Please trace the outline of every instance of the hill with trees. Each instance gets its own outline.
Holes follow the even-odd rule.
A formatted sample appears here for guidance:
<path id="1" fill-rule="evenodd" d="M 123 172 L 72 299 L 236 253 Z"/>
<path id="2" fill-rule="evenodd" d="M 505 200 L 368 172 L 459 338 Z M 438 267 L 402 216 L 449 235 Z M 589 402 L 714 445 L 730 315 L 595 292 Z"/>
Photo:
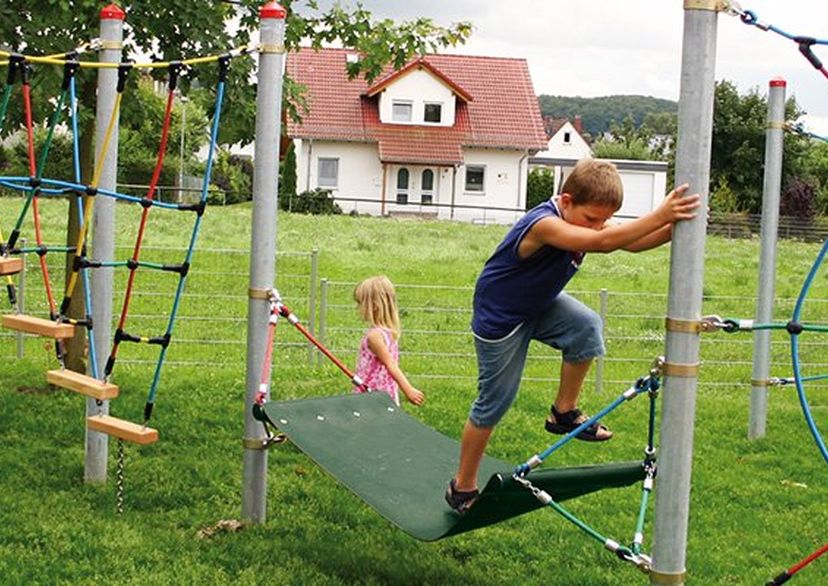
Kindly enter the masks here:
<path id="1" fill-rule="evenodd" d="M 584 130 L 594 138 L 610 130 L 613 123 L 619 124 L 631 115 L 636 126 L 641 125 L 648 114 L 677 113 L 678 105 L 676 101 L 640 95 L 620 95 L 590 98 L 542 95 L 538 98 L 542 115 L 560 118 L 565 117 L 571 120 L 576 116 L 581 116 Z"/>

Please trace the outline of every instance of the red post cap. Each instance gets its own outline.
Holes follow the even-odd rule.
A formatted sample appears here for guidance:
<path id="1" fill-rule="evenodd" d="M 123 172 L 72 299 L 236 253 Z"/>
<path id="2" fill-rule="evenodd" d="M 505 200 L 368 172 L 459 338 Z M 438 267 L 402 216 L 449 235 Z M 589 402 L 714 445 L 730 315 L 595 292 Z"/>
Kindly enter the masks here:
<path id="1" fill-rule="evenodd" d="M 106 6 L 101 10 L 100 15 L 100 20 L 125 20 L 125 13 L 120 7 L 113 3 Z"/>
<path id="2" fill-rule="evenodd" d="M 260 19 L 271 18 L 283 19 L 286 18 L 287 12 L 281 5 L 274 1 L 270 1 L 261 7 L 259 13 Z"/>
<path id="3" fill-rule="evenodd" d="M 771 87 L 786 87 L 786 80 L 781 77 L 775 77 L 770 80 L 769 85 Z"/>

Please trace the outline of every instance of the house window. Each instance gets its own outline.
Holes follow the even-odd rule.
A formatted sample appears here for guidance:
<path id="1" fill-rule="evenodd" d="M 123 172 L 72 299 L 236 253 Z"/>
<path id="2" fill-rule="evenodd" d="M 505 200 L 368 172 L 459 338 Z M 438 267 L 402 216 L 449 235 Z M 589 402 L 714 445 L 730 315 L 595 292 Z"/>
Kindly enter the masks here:
<path id="1" fill-rule="evenodd" d="M 485 170 L 485 166 L 479 165 L 466 165 L 465 184 L 465 191 L 482 193 L 484 190 Z"/>
<path id="2" fill-rule="evenodd" d="M 411 122 L 412 118 L 413 103 L 409 101 L 394 101 L 392 104 L 392 120 L 396 122 Z"/>
<path id="3" fill-rule="evenodd" d="M 430 205 L 433 203 L 434 189 L 434 172 L 430 169 L 426 169 L 422 172 L 421 183 L 421 204 L 426 205 Z"/>
<path id="4" fill-rule="evenodd" d="M 339 158 L 318 158 L 318 186 L 323 187 L 336 188 L 338 185 L 338 168 Z"/>
<path id="5" fill-rule="evenodd" d="M 406 205 L 408 202 L 409 180 L 410 175 L 407 168 L 399 168 L 397 176 L 396 204 Z"/>
<path id="6" fill-rule="evenodd" d="M 566 144 L 570 144 L 571 142 L 571 136 L 570 132 L 565 132 L 563 138 L 563 143 Z"/>
<path id="7" fill-rule="evenodd" d="M 438 103 L 426 103 L 424 107 L 424 121 L 430 123 L 441 123 L 441 115 L 442 105 Z"/>

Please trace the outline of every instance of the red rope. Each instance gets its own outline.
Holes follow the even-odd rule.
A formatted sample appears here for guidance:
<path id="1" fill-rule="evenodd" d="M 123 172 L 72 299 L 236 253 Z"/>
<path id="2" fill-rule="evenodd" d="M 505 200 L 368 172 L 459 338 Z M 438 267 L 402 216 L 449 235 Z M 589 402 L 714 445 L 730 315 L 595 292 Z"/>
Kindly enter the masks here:
<path id="1" fill-rule="evenodd" d="M 790 568 L 787 573 L 792 576 L 806 566 L 827 552 L 828 552 L 828 542 L 826 544 Z"/>
<path id="2" fill-rule="evenodd" d="M 161 137 L 155 168 L 145 198 L 153 201 L 163 167 L 164 158 L 166 153 L 174 99 L 173 88 L 168 92 Z M 117 328 L 123 331 L 129 310 L 138 266 L 133 265 L 130 269 L 121 312 Z M 150 206 L 143 208 L 141 218 L 131 261 L 138 262 L 146 229 Z M 114 360 L 117 354 L 120 342 L 116 339 L 111 350 L 110 359 Z"/>
<path id="3" fill-rule="evenodd" d="M 286 306 L 281 303 L 281 315 L 286 318 L 313 344 L 328 358 L 345 374 L 353 381 L 355 377 L 354 373 L 346 366 L 324 346 L 300 323 L 296 317 L 292 321 L 290 317 L 294 313 Z M 362 390 L 367 391 L 368 387 L 363 383 L 357 386 Z"/>
<path id="4" fill-rule="evenodd" d="M 270 382 L 272 363 L 274 336 L 277 324 L 277 319 L 279 312 L 278 307 L 275 303 L 271 310 L 271 314 L 269 322 L 268 331 L 265 349 L 265 354 L 262 366 L 262 373 L 260 379 L 260 386 L 255 402 L 260 405 L 264 403 L 266 396 L 266 389 Z"/>
<path id="5" fill-rule="evenodd" d="M 22 86 L 27 137 L 27 146 L 30 177 L 34 179 L 37 173 L 34 146 L 34 135 L 32 109 L 30 86 L 26 79 Z M 45 254 L 39 254 L 39 262 L 50 311 L 50 315 L 54 316 L 56 312 L 56 303 L 52 289 Z M 33 187 L 34 191 L 32 195 L 32 208 L 36 242 L 39 247 L 44 247 L 37 194 L 39 189 Z"/>

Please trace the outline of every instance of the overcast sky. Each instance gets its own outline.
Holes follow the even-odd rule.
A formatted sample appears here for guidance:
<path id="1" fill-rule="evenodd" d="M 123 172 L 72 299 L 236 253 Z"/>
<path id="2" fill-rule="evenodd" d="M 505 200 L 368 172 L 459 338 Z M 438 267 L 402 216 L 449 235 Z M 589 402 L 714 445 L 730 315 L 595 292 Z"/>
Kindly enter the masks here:
<path id="1" fill-rule="evenodd" d="M 638 94 L 678 100 L 684 13 L 682 0 L 515 0 L 504 2 L 489 0 L 361 0 L 361 4 L 376 16 L 403 20 L 427 15 L 440 25 L 462 20 L 473 23 L 474 31 L 467 45 L 449 52 L 481 55 L 527 58 L 536 94 L 592 97 L 622 94 Z M 716 79 L 735 82 L 743 93 L 754 87 L 766 94 L 769 79 L 779 75 L 788 82 L 788 95 L 793 94 L 801 108 L 811 115 L 825 120 L 812 121 L 811 131 L 828 135 L 828 80 L 800 54 L 794 42 L 774 33 L 746 25 L 737 17 L 719 14 Z M 828 40 L 828 0 L 743 0 L 742 9 L 753 11 L 761 21 L 775 26 L 791 34 Z M 814 51 L 828 67 L 828 45 L 816 45 Z M 345 6 L 354 6 L 354 2 L 342 1 Z"/>

